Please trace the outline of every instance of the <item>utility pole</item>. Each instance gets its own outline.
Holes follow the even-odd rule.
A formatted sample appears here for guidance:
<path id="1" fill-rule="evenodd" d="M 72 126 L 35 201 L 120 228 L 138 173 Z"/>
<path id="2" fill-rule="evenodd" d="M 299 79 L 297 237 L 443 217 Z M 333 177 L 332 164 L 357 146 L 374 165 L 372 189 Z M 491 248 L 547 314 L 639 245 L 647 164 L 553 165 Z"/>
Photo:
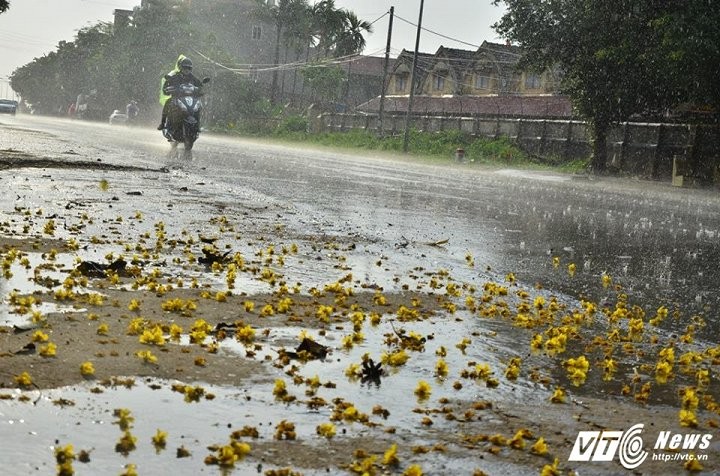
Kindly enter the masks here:
<path id="1" fill-rule="evenodd" d="M 410 88 L 404 135 L 403 148 L 404 153 L 408 153 L 409 131 L 410 119 L 412 112 L 412 108 L 414 97 L 415 81 L 420 37 L 424 4 L 424 0 L 420 0 L 420 8 L 415 47 L 413 57 L 412 68 L 410 80 Z"/>
<path id="2" fill-rule="evenodd" d="M 381 90 L 381 95 L 379 109 L 379 122 L 380 136 L 384 138 L 384 105 L 386 92 L 387 74 L 391 44 L 392 31 L 394 15 L 394 6 L 391 6 L 389 13 L 389 23 L 384 61 L 383 76 Z"/>

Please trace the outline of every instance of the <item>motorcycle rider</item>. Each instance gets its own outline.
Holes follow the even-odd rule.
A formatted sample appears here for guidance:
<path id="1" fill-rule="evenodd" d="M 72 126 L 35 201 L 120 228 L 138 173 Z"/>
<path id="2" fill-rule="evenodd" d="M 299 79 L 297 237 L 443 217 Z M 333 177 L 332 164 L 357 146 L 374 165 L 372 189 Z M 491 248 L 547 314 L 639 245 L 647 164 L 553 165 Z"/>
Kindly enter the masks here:
<path id="1" fill-rule="evenodd" d="M 176 67 L 161 79 L 161 90 L 159 100 L 163 107 L 160 125 L 156 128 L 161 131 L 165 126 L 166 121 L 171 101 L 170 91 L 181 84 L 190 82 L 198 88 L 202 86 L 202 82 L 195 77 L 192 72 L 193 65 L 191 59 L 182 54 L 177 58 Z"/>

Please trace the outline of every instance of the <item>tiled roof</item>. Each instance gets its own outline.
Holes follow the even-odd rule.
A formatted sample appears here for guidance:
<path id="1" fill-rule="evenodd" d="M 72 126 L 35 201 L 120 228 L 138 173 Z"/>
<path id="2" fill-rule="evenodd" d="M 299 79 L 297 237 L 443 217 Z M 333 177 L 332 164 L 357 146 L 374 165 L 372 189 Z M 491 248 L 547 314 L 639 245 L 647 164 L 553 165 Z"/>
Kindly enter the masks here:
<path id="1" fill-rule="evenodd" d="M 572 116 L 572 108 L 569 99 L 564 96 L 460 96 L 443 97 L 421 96 L 414 96 L 413 112 L 417 114 L 485 115 L 498 116 L 560 118 L 568 118 Z M 383 110 L 387 113 L 407 113 L 408 96 L 386 96 Z M 380 98 L 379 97 L 357 107 L 356 110 L 368 113 L 375 113 L 379 111 Z"/>
<path id="2" fill-rule="evenodd" d="M 356 75 L 383 76 L 384 57 L 366 56 L 358 56 L 350 59 L 352 74 Z M 392 68 L 394 60 L 389 58 L 388 63 L 388 71 Z"/>

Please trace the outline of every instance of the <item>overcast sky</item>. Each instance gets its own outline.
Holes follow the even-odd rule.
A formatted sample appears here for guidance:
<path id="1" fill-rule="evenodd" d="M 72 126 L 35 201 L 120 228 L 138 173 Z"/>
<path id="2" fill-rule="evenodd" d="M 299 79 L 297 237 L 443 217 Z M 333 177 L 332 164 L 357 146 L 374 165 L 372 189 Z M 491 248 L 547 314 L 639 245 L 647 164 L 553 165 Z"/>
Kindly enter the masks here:
<path id="1" fill-rule="evenodd" d="M 78 30 L 101 21 L 111 21 L 113 10 L 117 8 L 130 9 L 140 4 L 140 0 L 11 0 L 11 8 L 0 16 L 0 96 L 4 96 L 6 87 L 3 81 L 17 68 L 55 49 L 60 40 L 72 41 Z M 425 0 L 422 26 L 445 37 L 425 31 L 421 34 L 420 51 L 433 53 L 441 45 L 449 47 L 473 50 L 485 40 L 500 41 L 490 26 L 501 17 L 503 10 L 492 5 L 492 0 Z M 336 7 L 352 10 L 362 19 L 373 23 L 374 33 L 366 36 L 367 44 L 364 54 L 383 56 L 386 46 L 388 26 L 388 16 L 383 16 L 392 6 L 396 7 L 391 48 L 392 57 L 404 49 L 413 50 L 415 45 L 416 27 L 408 23 L 417 24 L 420 0 L 336 0 Z"/>

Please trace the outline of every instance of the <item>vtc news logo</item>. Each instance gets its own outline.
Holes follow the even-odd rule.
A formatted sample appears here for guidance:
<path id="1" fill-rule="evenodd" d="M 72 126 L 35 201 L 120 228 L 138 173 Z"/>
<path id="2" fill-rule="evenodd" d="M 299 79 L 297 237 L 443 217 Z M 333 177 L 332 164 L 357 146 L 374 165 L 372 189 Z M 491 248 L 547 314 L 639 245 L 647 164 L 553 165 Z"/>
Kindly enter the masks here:
<path id="1" fill-rule="evenodd" d="M 641 435 L 645 424 L 637 424 L 625 431 L 583 431 L 579 432 L 568 461 L 612 461 L 617 453 L 622 466 L 628 469 L 633 470 L 643 463 L 648 456 L 648 452 L 644 450 L 644 443 Z M 674 434 L 670 431 L 660 431 L 654 446 L 654 450 L 669 450 L 675 452 L 679 450 L 693 451 L 697 449 L 706 451 L 710 446 L 713 435 L 696 433 L 684 434 Z M 667 456 L 655 452 L 652 458 L 667 461 Z M 682 459 L 697 458 L 691 453 L 686 453 Z"/>
<path id="2" fill-rule="evenodd" d="M 612 461 L 617 452 L 621 463 L 626 469 L 634 469 L 644 462 L 648 454 L 643 448 L 643 441 L 640 435 L 645 424 L 637 424 L 626 431 L 581 431 L 578 435 L 568 461 Z"/>

